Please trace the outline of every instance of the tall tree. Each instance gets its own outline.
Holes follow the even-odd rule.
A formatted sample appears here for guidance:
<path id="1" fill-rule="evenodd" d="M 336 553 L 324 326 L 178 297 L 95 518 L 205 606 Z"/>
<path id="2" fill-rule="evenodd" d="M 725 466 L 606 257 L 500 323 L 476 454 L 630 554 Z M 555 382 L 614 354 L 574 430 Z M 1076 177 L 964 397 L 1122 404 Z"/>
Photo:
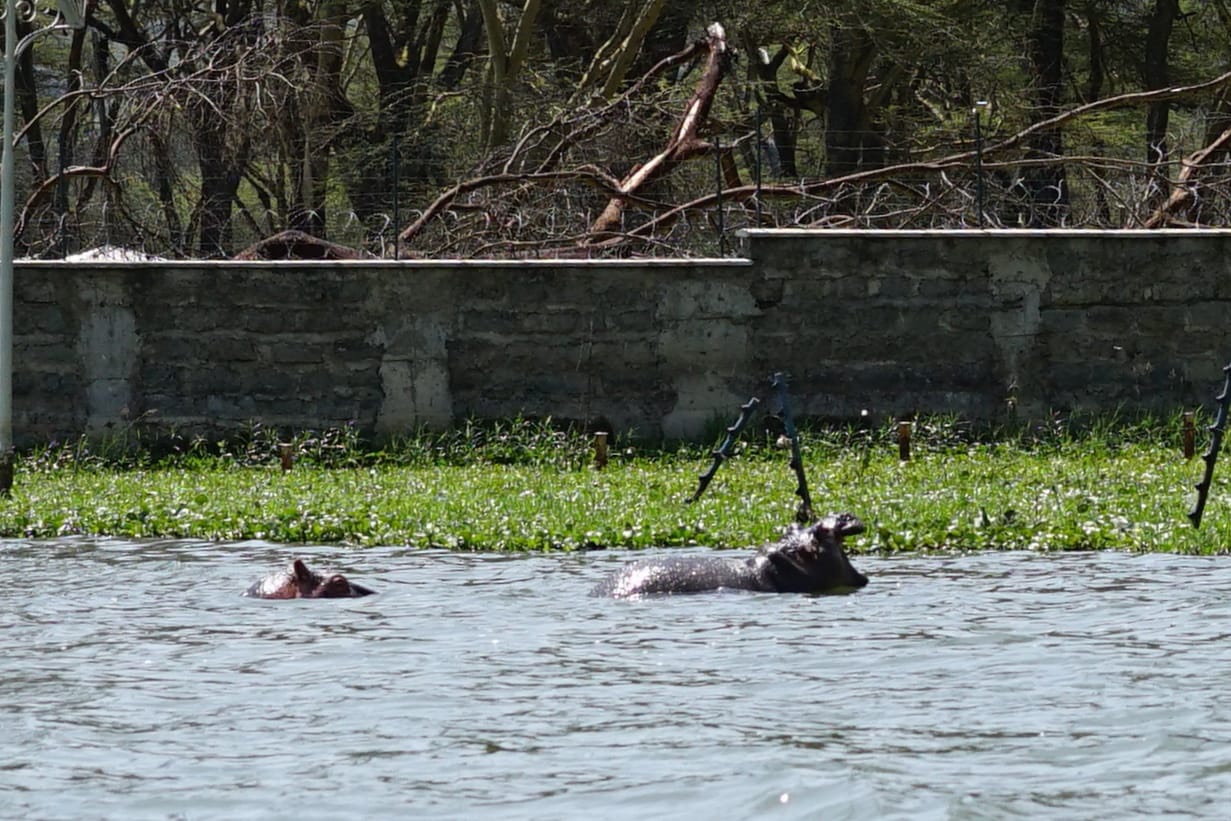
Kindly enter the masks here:
<path id="1" fill-rule="evenodd" d="M 489 150 L 505 144 L 510 137 L 514 85 L 518 83 L 525 65 L 542 0 L 526 0 L 514 25 L 510 28 L 503 19 L 497 0 L 478 0 L 487 34 L 489 67 L 488 74 L 487 103 L 484 107 L 484 143 Z"/>
<path id="2" fill-rule="evenodd" d="M 200 188 L 192 219 L 197 235 L 196 252 L 212 258 L 228 254 L 231 234 L 231 208 L 247 163 L 252 134 L 241 126 L 243 119 L 239 114 L 246 93 L 241 68 L 243 55 L 252 50 L 262 30 L 260 18 L 248 19 L 249 6 L 246 2 L 219 3 L 202 28 L 194 26 L 193 6 L 139 7 L 158 22 L 157 37 L 150 36 L 146 27 L 132 15 L 125 0 L 104 0 L 109 15 L 93 14 L 89 23 L 110 41 L 124 45 L 142 61 L 151 73 L 177 85 L 179 100 L 191 132 L 191 140 L 198 164 Z"/>
<path id="3" fill-rule="evenodd" d="M 1028 61 L 1033 89 L 1034 105 L 1031 118 L 1034 123 L 1043 123 L 1053 118 L 1060 112 L 1063 86 L 1065 15 L 1065 0 L 1021 0 L 1030 20 L 1026 37 Z M 1062 130 L 1058 125 L 1038 129 L 1030 135 L 1026 157 L 1031 163 L 1023 175 L 1023 182 L 1031 205 L 1029 223 L 1036 227 L 1061 226 L 1068 212 L 1069 192 L 1063 161 L 1064 150 Z"/>
<path id="4" fill-rule="evenodd" d="M 865 98 L 865 90 L 877 51 L 876 46 L 866 29 L 849 19 L 832 25 L 830 35 L 830 57 L 828 63 L 828 81 L 826 87 L 826 111 L 827 119 L 825 135 L 826 175 L 832 177 L 844 176 L 858 169 L 865 161 L 865 153 L 875 140 L 869 121 L 869 113 Z"/>
<path id="5" fill-rule="evenodd" d="M 1146 90 L 1165 88 L 1170 83 L 1169 70 L 1169 43 L 1173 27 L 1180 14 L 1179 0 L 1156 0 L 1149 18 L 1143 60 L 1144 86 Z M 1146 162 L 1155 165 L 1165 162 L 1168 154 L 1167 145 L 1167 132 L 1170 109 L 1170 101 L 1161 101 L 1147 106 L 1146 125 Z"/>
<path id="6" fill-rule="evenodd" d="M 302 39 L 295 49 L 301 53 L 306 80 L 296 118 L 283 118 L 283 125 L 290 130 L 290 142 L 301 150 L 299 172 L 296 176 L 295 197 L 288 215 L 288 227 L 321 237 L 325 236 L 327 190 L 331 155 L 340 124 L 353 111 L 340 86 L 344 52 L 344 30 L 348 21 L 348 8 L 344 0 L 322 0 L 313 17 L 306 5 L 294 4 L 288 8 L 294 16 L 296 35 Z"/>

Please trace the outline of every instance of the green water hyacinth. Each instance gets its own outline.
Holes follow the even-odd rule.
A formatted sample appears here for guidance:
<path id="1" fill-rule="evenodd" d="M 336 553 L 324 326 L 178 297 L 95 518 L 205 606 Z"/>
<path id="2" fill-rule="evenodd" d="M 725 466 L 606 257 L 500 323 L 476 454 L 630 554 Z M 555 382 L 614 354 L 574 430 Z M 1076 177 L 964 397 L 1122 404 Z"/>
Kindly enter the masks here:
<path id="1" fill-rule="evenodd" d="M 238 443 L 181 443 L 169 449 L 123 447 L 109 452 L 84 442 L 38 449 L 20 455 L 13 495 L 0 504 L 0 533 L 6 537 L 46 538 L 73 535 L 387 545 L 464 550 L 527 551 L 663 547 L 744 547 L 775 540 L 792 520 L 797 506 L 787 453 L 773 446 L 773 434 L 754 434 L 738 448 L 697 503 L 686 503 L 709 460 L 709 446 L 646 446 L 631 439 L 614 441 L 606 468 L 594 468 L 591 435 L 543 422 L 516 420 L 497 426 L 468 425 L 445 433 L 425 433 L 373 447 L 352 432 L 302 433 L 296 437 L 252 436 Z M 802 430 L 802 454 L 817 512 L 850 511 L 864 520 L 868 532 L 847 542 L 847 552 L 1022 550 L 1114 550 L 1222 553 L 1231 545 L 1231 488 L 1216 474 L 1202 528 L 1198 532 L 1185 518 L 1202 463 L 1182 458 L 1177 420 L 1095 421 L 1079 426 L 1067 420 L 1006 431 L 975 431 L 955 420 L 925 420 L 915 424 L 911 461 L 901 462 L 893 429 L 816 428 Z M 280 468 L 277 444 L 295 445 L 294 469 Z"/>

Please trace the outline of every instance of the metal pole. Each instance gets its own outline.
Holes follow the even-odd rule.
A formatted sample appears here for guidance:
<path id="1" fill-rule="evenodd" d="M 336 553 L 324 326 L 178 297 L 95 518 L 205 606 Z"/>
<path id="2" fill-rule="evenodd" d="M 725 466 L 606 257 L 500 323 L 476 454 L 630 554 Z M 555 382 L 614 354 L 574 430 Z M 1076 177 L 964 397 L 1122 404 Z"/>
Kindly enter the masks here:
<path id="1" fill-rule="evenodd" d="M 761 201 L 762 179 L 762 153 L 764 149 L 762 137 L 762 107 L 758 104 L 755 114 L 756 148 L 754 163 L 756 197 L 755 202 L 755 227 L 761 228 Z"/>
<path id="2" fill-rule="evenodd" d="M 399 133 L 395 131 L 391 143 L 391 154 L 393 185 L 393 223 L 394 245 L 394 261 L 400 260 L 400 242 L 398 238 L 401 230 L 400 217 L 400 158 Z"/>
<path id="3" fill-rule="evenodd" d="M 85 23 L 83 9 L 75 4 L 78 0 L 56 0 L 57 15 L 48 27 L 30 32 L 19 43 L 17 37 L 18 16 L 27 21 L 33 20 L 36 8 L 27 0 L 4 0 L 3 116 L 0 152 L 0 461 L 9 459 L 13 446 L 12 420 L 13 326 L 13 284 L 15 188 L 14 157 L 14 114 L 16 59 L 38 34 L 56 30 L 84 28 Z"/>
<path id="4" fill-rule="evenodd" d="M 724 209 L 722 196 L 724 183 L 722 166 L 720 137 L 715 136 L 714 143 L 716 162 L 715 166 L 716 174 L 716 224 L 719 242 L 719 249 L 721 257 L 726 255 L 726 243 L 724 219 Z"/>
<path id="5" fill-rule="evenodd" d="M 17 20 L 19 0 L 4 0 L 4 87 L 2 137 L 3 143 L 0 158 L 0 457 L 12 450 L 12 354 L 14 223 L 14 159 L 13 154 L 15 79 L 17 48 Z"/>
<path id="6" fill-rule="evenodd" d="M 976 154 L 975 158 L 976 180 L 977 223 L 980 228 L 984 227 L 984 204 L 985 198 L 984 177 L 982 161 L 983 145 L 981 129 L 981 113 L 987 106 L 987 101 L 977 101 L 973 110 L 974 118 L 975 142 Z"/>

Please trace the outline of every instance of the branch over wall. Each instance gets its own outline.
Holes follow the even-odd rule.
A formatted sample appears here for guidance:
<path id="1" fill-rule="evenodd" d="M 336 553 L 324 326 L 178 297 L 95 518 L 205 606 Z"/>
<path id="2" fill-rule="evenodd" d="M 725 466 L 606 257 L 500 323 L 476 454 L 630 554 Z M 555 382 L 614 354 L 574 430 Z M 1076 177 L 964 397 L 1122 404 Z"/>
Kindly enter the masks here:
<path id="1" fill-rule="evenodd" d="M 682 162 L 713 149 L 711 144 L 698 138 L 699 129 L 707 120 L 718 87 L 730 63 L 725 31 L 719 23 L 712 23 L 701 43 L 706 53 L 704 69 L 693 94 L 678 125 L 662 151 L 621 180 L 618 191 L 589 229 L 591 242 L 603 239 L 605 235 L 618 230 L 628 198 L 644 187 L 666 175 Z"/>

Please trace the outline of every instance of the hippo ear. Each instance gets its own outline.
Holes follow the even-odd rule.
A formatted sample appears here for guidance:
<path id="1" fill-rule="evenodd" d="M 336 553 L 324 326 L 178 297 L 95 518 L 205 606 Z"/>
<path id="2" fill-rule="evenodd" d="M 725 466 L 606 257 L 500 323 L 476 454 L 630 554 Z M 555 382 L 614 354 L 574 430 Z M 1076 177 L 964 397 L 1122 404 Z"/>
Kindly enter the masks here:
<path id="1" fill-rule="evenodd" d="M 297 558 L 292 562 L 292 572 L 297 583 L 302 584 L 314 584 L 314 576 L 312 572 L 301 559 Z"/>

